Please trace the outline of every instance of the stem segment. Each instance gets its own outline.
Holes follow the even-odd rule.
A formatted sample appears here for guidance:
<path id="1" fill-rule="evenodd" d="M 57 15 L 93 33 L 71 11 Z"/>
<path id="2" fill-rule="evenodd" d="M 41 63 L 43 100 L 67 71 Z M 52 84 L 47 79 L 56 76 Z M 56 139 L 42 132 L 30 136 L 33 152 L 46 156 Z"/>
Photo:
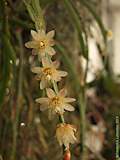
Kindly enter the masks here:
<path id="1" fill-rule="evenodd" d="M 79 100 L 78 98 L 80 109 L 79 107 L 80 111 L 80 129 L 81 127 L 80 136 L 81 145 L 80 148 L 80 160 L 84 160 L 85 146 L 84 148 L 85 144 L 84 142 L 85 138 L 85 130 L 86 122 L 85 117 L 86 103 L 84 89 L 83 87 L 82 90 L 79 96 Z"/>
<path id="2" fill-rule="evenodd" d="M 15 120 L 13 126 L 13 145 L 12 149 L 11 160 L 16 160 L 16 156 L 17 142 L 18 132 L 19 118 L 21 106 L 22 93 L 23 79 L 23 51 L 24 53 L 23 48 L 22 39 L 20 31 L 18 31 L 17 36 L 17 37 L 20 47 L 21 51 L 20 49 L 20 63 L 18 82 L 19 80 L 18 85 L 18 90 L 16 104 L 16 115 Z"/>

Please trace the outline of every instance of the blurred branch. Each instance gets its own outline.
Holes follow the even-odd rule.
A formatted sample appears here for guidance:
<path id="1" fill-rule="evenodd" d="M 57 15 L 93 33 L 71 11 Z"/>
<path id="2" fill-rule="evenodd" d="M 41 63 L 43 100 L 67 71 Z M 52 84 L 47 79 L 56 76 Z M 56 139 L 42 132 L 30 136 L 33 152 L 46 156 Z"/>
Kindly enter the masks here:
<path id="1" fill-rule="evenodd" d="M 84 41 L 82 27 L 80 19 L 73 6 L 71 2 L 71 0 L 64 0 L 64 4 L 69 13 L 71 21 L 72 21 L 72 23 L 75 27 L 78 33 L 78 35 L 80 43 L 81 55 L 83 55 L 87 60 L 88 58 L 88 53 L 87 48 Z"/>
<path id="2" fill-rule="evenodd" d="M 0 3 L 0 11 L 1 21 L 1 25 L 2 29 L 1 27 L 2 32 L 1 37 L 2 40 L 1 57 L 3 61 L 3 65 L 1 73 L 3 74 L 1 74 L 2 80 L 0 82 L 0 105 L 2 105 L 4 98 L 6 90 L 6 89 L 8 82 L 10 74 L 9 75 L 10 71 L 10 60 L 12 60 L 14 66 L 15 60 L 15 52 L 11 44 L 10 39 L 10 35 L 8 23 L 8 19 L 6 11 L 6 5 L 4 0 L 1 0 Z"/>
<path id="3" fill-rule="evenodd" d="M 102 33 L 105 44 L 106 46 L 107 38 L 107 33 L 106 29 L 105 29 L 103 24 L 99 16 L 100 15 L 97 15 L 94 9 L 91 4 L 91 2 L 90 4 L 88 0 L 80 0 L 81 4 L 85 6 L 93 16 L 98 24 L 101 30 L 101 34 Z"/>
<path id="4" fill-rule="evenodd" d="M 16 113 L 15 120 L 13 126 L 13 144 L 12 149 L 11 160 L 16 160 L 16 156 L 17 144 L 18 132 L 19 118 L 20 112 L 22 101 L 22 96 L 23 80 L 23 64 L 24 56 L 23 58 L 24 53 L 23 48 L 23 44 L 22 40 L 21 31 L 17 31 L 17 34 L 16 35 L 19 43 L 20 49 L 20 62 L 19 69 L 18 84 L 18 90 L 16 104 Z"/>

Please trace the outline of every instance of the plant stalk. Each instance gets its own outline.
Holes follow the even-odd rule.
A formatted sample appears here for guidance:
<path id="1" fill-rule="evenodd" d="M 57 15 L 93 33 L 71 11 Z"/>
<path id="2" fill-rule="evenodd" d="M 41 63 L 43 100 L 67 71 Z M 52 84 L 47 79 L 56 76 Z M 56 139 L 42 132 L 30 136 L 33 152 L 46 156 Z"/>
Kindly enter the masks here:
<path id="1" fill-rule="evenodd" d="M 18 84 L 18 90 L 16 104 L 16 113 L 15 120 L 13 126 L 13 144 L 11 156 L 11 160 L 16 160 L 16 154 L 17 146 L 18 130 L 19 124 L 19 120 L 21 105 L 22 95 L 23 79 L 23 52 L 24 54 L 23 47 L 23 46 L 21 34 L 18 30 L 17 34 L 17 38 L 19 43 L 20 49 L 20 64 L 19 69 Z"/>

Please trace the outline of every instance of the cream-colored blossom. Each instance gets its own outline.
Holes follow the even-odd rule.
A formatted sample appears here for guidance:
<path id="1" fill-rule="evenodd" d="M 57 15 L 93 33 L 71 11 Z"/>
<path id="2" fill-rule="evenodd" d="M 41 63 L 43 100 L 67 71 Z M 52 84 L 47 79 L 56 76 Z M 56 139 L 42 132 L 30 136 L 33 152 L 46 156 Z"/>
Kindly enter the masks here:
<path id="1" fill-rule="evenodd" d="M 58 141 L 60 145 L 64 145 L 66 148 L 67 150 L 69 148 L 69 144 L 72 144 L 76 142 L 75 131 L 76 133 L 76 128 L 72 125 L 64 123 L 62 123 L 58 125 L 56 131 L 56 136 Z"/>
<path id="2" fill-rule="evenodd" d="M 53 81 L 57 82 L 61 80 L 61 78 L 66 76 L 67 74 L 67 72 L 59 70 L 57 70 L 57 69 L 59 65 L 60 64 L 56 61 L 52 62 L 49 62 L 47 58 L 44 57 L 43 59 L 42 57 L 42 61 L 43 67 L 32 67 L 32 72 L 37 74 L 37 79 L 40 80 L 40 89 L 44 89 L 44 88 L 48 87 L 49 82 Z"/>
<path id="3" fill-rule="evenodd" d="M 28 48 L 31 48 L 35 50 L 37 54 L 41 57 L 45 56 L 46 53 L 51 56 L 55 54 L 55 51 L 53 47 L 54 46 L 54 42 L 53 38 L 55 33 L 54 30 L 51 31 L 46 34 L 44 30 L 38 30 L 38 32 L 37 32 L 33 30 L 31 30 L 31 33 L 33 40 L 26 43 L 25 42 L 25 46 Z"/>
<path id="4" fill-rule="evenodd" d="M 35 100 L 37 101 L 35 102 L 40 103 L 40 107 L 41 111 L 48 109 L 49 109 L 50 113 L 49 111 L 50 115 L 55 115 L 53 114 L 57 113 L 62 115 L 65 111 L 65 110 L 70 111 L 74 111 L 74 107 L 70 104 L 68 103 L 73 102 L 76 100 L 73 98 L 66 97 L 66 91 L 65 89 L 61 89 L 57 95 L 52 89 L 48 88 L 47 90 L 46 88 L 47 96 L 49 97 L 39 98 Z"/>

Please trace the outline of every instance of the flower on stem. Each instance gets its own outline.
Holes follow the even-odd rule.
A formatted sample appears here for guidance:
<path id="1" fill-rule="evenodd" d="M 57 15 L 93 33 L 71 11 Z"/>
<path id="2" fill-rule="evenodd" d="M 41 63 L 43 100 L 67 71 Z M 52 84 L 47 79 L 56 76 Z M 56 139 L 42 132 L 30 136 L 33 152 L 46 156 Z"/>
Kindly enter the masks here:
<path id="1" fill-rule="evenodd" d="M 72 125 L 64 123 L 60 123 L 62 124 L 58 124 L 56 131 L 56 136 L 58 141 L 61 146 L 64 145 L 67 151 L 68 148 L 69 150 L 69 144 L 71 144 L 75 143 L 77 139 L 76 139 L 75 135 L 76 131 L 76 128 Z"/>
<path id="2" fill-rule="evenodd" d="M 45 97 L 36 99 L 36 102 L 41 104 L 40 107 L 41 111 L 48 109 L 49 109 L 51 115 L 55 115 L 53 114 L 57 113 L 61 115 L 66 111 L 64 110 L 70 111 L 74 111 L 74 107 L 70 104 L 68 103 L 76 101 L 75 100 L 74 98 L 70 98 L 66 97 L 66 91 L 65 89 L 61 89 L 59 92 L 59 93 L 56 94 L 52 89 L 48 88 L 47 90 L 46 88 L 47 94 L 48 97 Z"/>
<path id="3" fill-rule="evenodd" d="M 62 77 L 63 77 L 67 76 L 67 72 L 59 70 L 57 70 L 57 69 L 59 65 L 58 61 L 55 61 L 50 63 L 47 58 L 43 57 L 45 58 L 42 58 L 42 61 L 43 67 L 32 67 L 32 72 L 37 74 L 37 79 L 40 80 L 40 89 L 44 89 L 44 88 L 48 87 L 49 82 L 55 81 L 56 82 L 60 81 Z"/>
<path id="4" fill-rule="evenodd" d="M 55 51 L 53 47 L 54 45 L 55 44 L 53 39 L 55 32 L 54 30 L 51 31 L 46 34 L 44 30 L 38 30 L 37 32 L 33 30 L 31 30 L 31 33 L 33 40 L 26 43 L 25 42 L 25 46 L 28 48 L 31 48 L 35 50 L 40 57 L 44 57 L 46 53 L 51 56 L 55 54 Z"/>

